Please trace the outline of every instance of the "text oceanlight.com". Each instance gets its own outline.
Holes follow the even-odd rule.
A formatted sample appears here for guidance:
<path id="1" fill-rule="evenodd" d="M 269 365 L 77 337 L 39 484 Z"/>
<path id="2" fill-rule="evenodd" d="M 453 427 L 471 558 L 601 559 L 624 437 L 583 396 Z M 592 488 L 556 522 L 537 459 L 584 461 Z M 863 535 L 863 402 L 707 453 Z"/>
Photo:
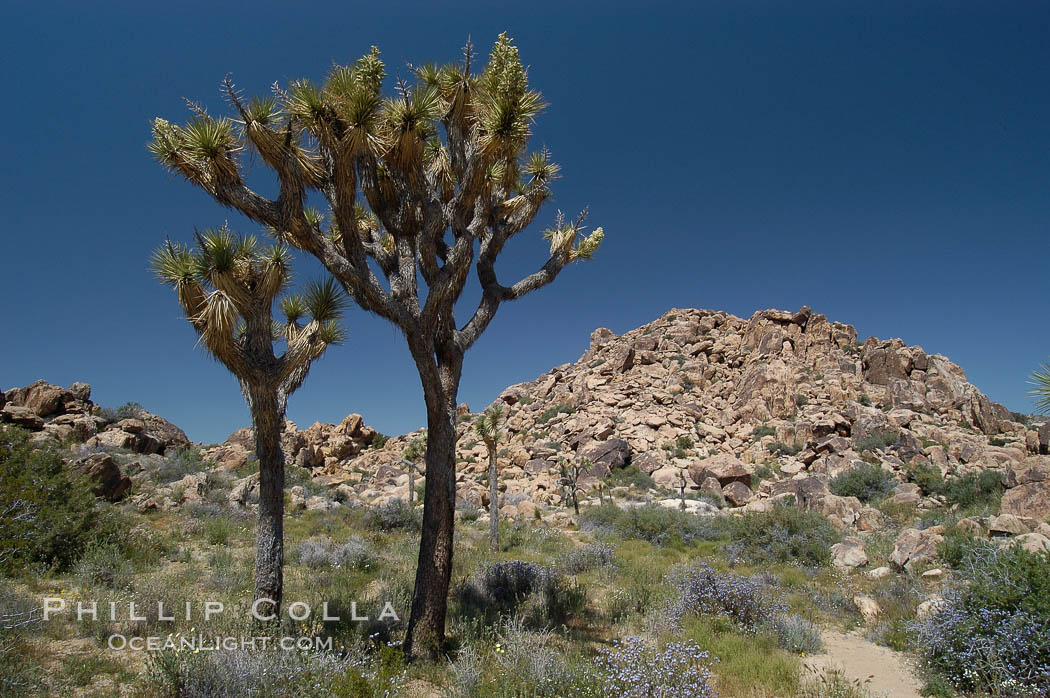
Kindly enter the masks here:
<path id="1" fill-rule="evenodd" d="M 106 642 L 109 649 L 118 651 L 127 650 L 159 652 L 160 651 L 185 651 L 195 653 L 205 651 L 264 651 L 270 649 L 313 651 L 333 651 L 333 641 L 332 637 L 290 636 L 281 637 L 261 636 L 213 636 L 200 633 L 196 635 L 162 636 L 126 636 L 122 634 L 111 634 Z"/>

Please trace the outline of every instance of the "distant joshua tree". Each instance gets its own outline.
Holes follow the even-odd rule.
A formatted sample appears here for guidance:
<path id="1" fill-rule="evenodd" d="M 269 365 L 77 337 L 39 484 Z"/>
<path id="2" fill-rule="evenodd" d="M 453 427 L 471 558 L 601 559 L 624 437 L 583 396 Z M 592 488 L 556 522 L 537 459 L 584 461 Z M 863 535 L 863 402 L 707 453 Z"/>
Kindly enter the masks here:
<path id="1" fill-rule="evenodd" d="M 283 535 L 284 457 L 281 445 L 281 432 L 288 398 L 303 382 L 311 366 L 330 346 L 344 340 L 340 324 L 345 296 L 332 280 L 310 284 L 304 293 L 286 296 L 279 301 L 285 322 L 274 322 L 271 307 L 290 282 L 290 254 L 280 243 L 262 249 L 254 236 L 236 236 L 225 227 L 198 234 L 195 249 L 169 242 L 154 253 L 151 265 L 161 281 L 173 287 L 186 318 L 196 331 L 204 348 L 236 376 L 250 409 L 260 474 L 254 598 L 262 615 L 279 614 L 283 587 Z M 275 342 L 287 345 L 282 354 L 275 353 Z"/>
<path id="2" fill-rule="evenodd" d="M 402 463 L 407 469 L 409 478 L 408 495 L 408 501 L 409 505 L 413 504 L 415 493 L 415 474 L 425 474 L 419 467 L 418 463 L 423 457 L 426 451 L 427 437 L 425 429 L 422 434 L 411 442 L 403 453 Z"/>
<path id="3" fill-rule="evenodd" d="M 501 430 L 505 420 L 505 415 L 502 405 L 495 404 L 486 409 L 474 422 L 474 430 L 477 435 L 485 444 L 489 455 L 489 466 L 488 475 L 490 495 L 490 545 L 493 551 L 499 551 L 498 530 L 498 520 L 499 516 L 498 497 L 497 464 L 497 447 L 500 440 Z"/>
<path id="4" fill-rule="evenodd" d="M 267 228 L 275 237 L 317 258 L 360 307 L 387 320 L 399 328 L 420 378 L 427 414 L 426 486 L 418 564 L 404 647 L 408 655 L 436 659 L 443 651 L 453 552 L 456 488 L 456 413 L 465 352 L 478 340 L 502 306 L 551 283 L 571 263 L 593 257 L 604 237 L 601 227 L 584 234 L 584 214 L 569 219 L 559 213 L 545 233 L 550 255 L 536 271 L 505 284 L 495 269 L 497 260 L 514 238 L 527 229 L 551 194 L 559 169 L 545 148 L 528 152 L 533 121 L 545 105 L 539 93 L 529 88 L 527 71 L 510 37 L 500 34 L 482 71 L 476 72 L 469 43 L 459 64 L 411 66 L 409 80 L 396 79 L 394 94 L 384 94 L 385 67 L 376 48 L 352 64 L 334 66 L 322 84 L 298 79 L 285 88 L 275 85 L 272 95 L 245 98 L 227 78 L 224 89 L 234 115 L 220 119 L 194 104 L 195 115 L 183 126 L 155 118 L 150 148 L 159 161 L 215 199 Z M 251 189 L 244 175 L 249 155 L 274 172 L 278 193 L 272 200 Z M 482 291 L 470 316 L 457 318 L 462 293 L 473 272 Z M 310 199 L 326 201 L 326 212 L 311 207 Z"/>

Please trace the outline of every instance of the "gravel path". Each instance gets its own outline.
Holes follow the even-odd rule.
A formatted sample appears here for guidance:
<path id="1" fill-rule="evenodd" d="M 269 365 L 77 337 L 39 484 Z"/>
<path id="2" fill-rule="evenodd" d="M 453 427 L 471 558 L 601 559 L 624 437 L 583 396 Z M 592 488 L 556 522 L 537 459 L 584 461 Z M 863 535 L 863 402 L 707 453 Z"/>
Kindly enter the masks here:
<path id="1" fill-rule="evenodd" d="M 920 698 L 921 683 L 914 675 L 905 657 L 885 647 L 877 645 L 854 633 L 848 634 L 833 630 L 822 630 L 822 636 L 825 646 L 825 654 L 808 657 L 804 662 L 815 670 L 837 669 L 846 679 L 863 681 L 873 697 L 904 698 Z"/>

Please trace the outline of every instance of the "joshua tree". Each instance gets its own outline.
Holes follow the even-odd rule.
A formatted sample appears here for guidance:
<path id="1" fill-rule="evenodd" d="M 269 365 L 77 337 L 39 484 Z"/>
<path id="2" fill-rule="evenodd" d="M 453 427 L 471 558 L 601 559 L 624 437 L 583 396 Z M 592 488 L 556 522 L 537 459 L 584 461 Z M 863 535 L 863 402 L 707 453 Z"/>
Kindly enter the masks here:
<path id="1" fill-rule="evenodd" d="M 233 118 L 216 118 L 194 104 L 195 116 L 183 127 L 155 118 L 151 150 L 160 161 L 223 204 L 267 227 L 276 238 L 317 257 L 358 305 L 398 326 L 420 377 L 427 413 L 426 489 L 420 549 L 405 648 L 410 655 L 436 657 L 442 648 L 452 562 L 455 495 L 456 406 L 464 355 L 486 329 L 501 305 L 551 283 L 568 263 L 593 256 L 603 238 L 601 227 L 583 236 L 584 214 L 570 220 L 559 214 L 544 235 L 550 243 L 549 257 L 538 270 L 507 286 L 499 281 L 494 264 L 508 242 L 528 227 L 551 194 L 550 185 L 560 171 L 545 149 L 527 154 L 532 121 L 544 105 L 539 93 L 529 88 L 526 71 L 511 40 L 503 33 L 492 49 L 487 66 L 479 74 L 472 70 L 472 48 L 468 43 L 462 63 L 440 67 L 430 64 L 411 68 L 411 85 L 398 78 L 394 96 L 383 97 L 385 69 L 376 48 L 351 65 L 333 67 L 322 85 L 300 79 L 268 96 L 245 99 L 227 77 L 224 90 L 234 112 Z M 272 201 L 249 189 L 243 176 L 244 152 L 251 151 L 276 174 L 280 192 Z M 478 304 L 466 322 L 457 321 L 454 309 L 473 267 L 482 288 Z M 319 192 L 329 207 L 325 214 L 307 205 L 309 192 Z"/>
<path id="2" fill-rule="evenodd" d="M 1045 414 L 1050 413 L 1050 363 L 1044 363 L 1040 368 L 1033 372 L 1029 380 L 1033 387 L 1030 389 L 1030 395 L 1036 399 L 1036 409 L 1038 413 Z"/>
<path id="3" fill-rule="evenodd" d="M 498 534 L 498 520 L 499 516 L 497 472 L 497 449 L 504 420 L 504 411 L 501 405 L 495 404 L 485 410 L 474 422 L 474 431 L 485 444 L 489 455 L 489 469 L 488 474 L 490 497 L 490 543 L 492 550 L 499 551 Z"/>
<path id="4" fill-rule="evenodd" d="M 331 345 L 343 340 L 339 323 L 345 298 L 334 281 L 310 284 L 304 294 L 286 296 L 279 302 L 286 321 L 281 325 L 272 320 L 272 305 L 290 281 L 289 252 L 279 243 L 262 250 L 253 236 L 237 237 L 225 227 L 198 235 L 196 249 L 168 243 L 155 252 L 151 261 L 157 277 L 174 288 L 180 305 L 204 347 L 237 377 L 250 410 L 260 474 L 254 597 L 261 615 L 279 614 L 282 596 L 284 459 L 281 443 L 281 430 L 288 397 L 302 384 L 312 363 Z M 284 342 L 287 348 L 280 356 L 274 352 L 274 342 Z M 309 315 L 307 324 L 299 322 Z"/>
<path id="5" fill-rule="evenodd" d="M 560 464 L 561 477 L 560 482 L 563 488 L 562 502 L 566 507 L 571 500 L 576 515 L 578 516 L 580 512 L 579 507 L 579 496 L 581 489 L 579 481 L 581 476 L 591 463 L 586 459 L 582 463 L 578 461 L 574 461 L 570 463 L 563 459 Z"/>
<path id="6" fill-rule="evenodd" d="M 403 454 L 402 464 L 405 465 L 409 475 L 408 500 L 409 505 L 413 505 L 413 500 L 415 493 L 415 473 L 423 474 L 418 465 L 420 458 L 425 455 L 427 439 L 425 430 L 422 435 L 413 440 L 405 450 Z"/>

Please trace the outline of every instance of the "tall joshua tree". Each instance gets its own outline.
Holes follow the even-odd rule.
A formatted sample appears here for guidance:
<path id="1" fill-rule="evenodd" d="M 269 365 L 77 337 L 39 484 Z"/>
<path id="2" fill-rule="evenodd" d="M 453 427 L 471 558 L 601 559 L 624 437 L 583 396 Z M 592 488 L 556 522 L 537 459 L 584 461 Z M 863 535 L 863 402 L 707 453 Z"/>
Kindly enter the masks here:
<path id="1" fill-rule="evenodd" d="M 512 238 L 527 228 L 551 194 L 550 185 L 560 171 L 545 149 L 527 154 L 533 119 L 544 107 L 539 93 L 530 89 L 516 46 L 502 33 L 492 49 L 487 66 L 479 73 L 472 71 L 472 50 L 469 44 L 459 65 L 411 67 L 410 83 L 398 78 L 393 96 L 382 95 L 385 68 L 376 48 L 353 64 L 333 67 L 322 85 L 301 79 L 264 97 L 244 98 L 227 78 L 223 84 L 234 116 L 220 119 L 194 105 L 195 114 L 184 127 L 155 118 L 151 150 L 160 161 L 223 204 L 266 226 L 275 237 L 317 257 L 359 306 L 394 323 L 402 332 L 421 381 L 427 413 L 426 486 L 423 529 L 405 648 L 410 655 L 436 657 L 442 648 L 452 559 L 455 494 L 456 404 L 464 356 L 490 323 L 500 306 L 552 282 L 569 262 L 591 257 L 603 239 L 601 227 L 584 236 L 582 215 L 572 220 L 559 215 L 544 235 L 550 243 L 550 256 L 537 271 L 505 286 L 494 271 L 497 258 Z M 249 189 L 243 177 L 244 151 L 253 151 L 276 175 L 280 193 L 272 200 Z M 472 267 L 481 285 L 480 301 L 467 321 L 459 323 L 454 311 Z M 318 191 L 329 209 L 323 214 L 306 203 L 309 192 Z"/>
<path id="2" fill-rule="evenodd" d="M 497 467 L 497 449 L 504 420 L 504 411 L 501 405 L 495 404 L 485 410 L 474 422 L 474 431 L 486 446 L 489 457 L 489 466 L 488 475 L 490 495 L 490 547 L 495 551 L 499 550 L 498 533 L 498 519 L 499 515 L 498 498 Z"/>
<path id="3" fill-rule="evenodd" d="M 285 296 L 280 301 L 285 323 L 276 323 L 272 317 L 272 306 L 290 281 L 289 252 L 280 243 L 262 249 L 253 236 L 239 237 L 225 228 L 198 233 L 196 249 L 169 242 L 154 253 L 151 263 L 158 277 L 174 289 L 185 316 L 199 336 L 201 345 L 237 377 L 250 410 L 260 472 L 254 599 L 261 616 L 280 613 L 283 583 L 283 536 L 284 458 L 281 446 L 281 430 L 288 397 L 302 384 L 313 362 L 344 337 L 339 322 L 344 302 L 343 293 L 333 281 L 311 283 L 303 294 Z M 276 341 L 287 345 L 282 354 L 275 353 Z"/>

